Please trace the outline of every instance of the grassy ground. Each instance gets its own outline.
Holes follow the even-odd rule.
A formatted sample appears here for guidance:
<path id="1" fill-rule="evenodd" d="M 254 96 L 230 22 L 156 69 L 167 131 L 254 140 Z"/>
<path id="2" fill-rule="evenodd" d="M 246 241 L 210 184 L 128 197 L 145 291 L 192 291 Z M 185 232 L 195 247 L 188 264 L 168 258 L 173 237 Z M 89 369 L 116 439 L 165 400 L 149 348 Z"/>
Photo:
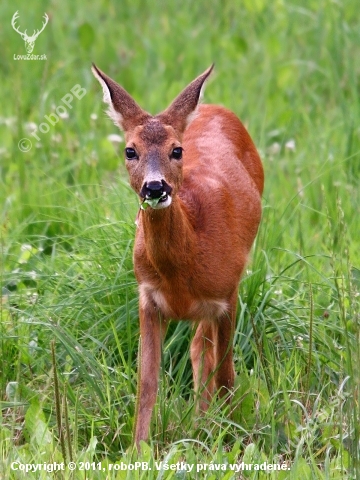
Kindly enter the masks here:
<path id="1" fill-rule="evenodd" d="M 276 0 L 172 1 L 101 1 L 91 4 L 53 1 L 1 3 L 0 114 L 0 241 L 2 301 L 0 307 L 0 478 L 54 478 L 54 473 L 13 470 L 21 465 L 76 461 L 79 470 L 62 472 L 55 478 L 162 479 L 174 478 L 329 479 L 360 478 L 360 356 L 359 295 L 360 291 L 359 232 L 360 115 L 359 92 L 360 24 L 357 1 Z M 234 110 L 246 124 L 262 156 L 266 174 L 263 222 L 239 294 L 238 324 L 235 341 L 237 385 L 231 412 L 216 399 L 205 417 L 198 418 L 194 410 L 189 352 L 190 326 L 184 322 L 172 325 L 166 338 L 159 394 L 151 428 L 151 440 L 139 458 L 131 448 L 136 388 L 138 334 L 137 293 L 132 268 L 132 250 L 138 201 L 128 186 L 122 155 L 123 144 L 108 140 L 110 134 L 119 133 L 103 113 L 100 88 L 89 70 L 92 61 L 123 85 L 147 111 L 160 112 L 187 83 L 214 61 L 217 71 L 206 88 L 205 102 L 222 104 Z M 29 32 L 40 27 L 45 11 L 51 20 L 36 41 L 33 54 L 46 54 L 47 60 L 21 60 L 13 58 L 26 53 L 23 39 L 11 28 L 11 17 L 19 9 L 18 27 Z M 268 473 L 253 470 L 264 462 L 285 466 L 290 469 Z M 195 467 L 191 472 L 166 470 L 162 460 L 170 466 L 182 461 Z M 17 143 L 26 137 L 33 145 L 27 152 L 21 152 Z M 254 469 L 233 472 L 229 466 L 243 463 Z M 139 469 L 130 471 L 136 461 L 145 462 Z M 24 139 L 19 146 L 28 150 L 30 143 Z"/>

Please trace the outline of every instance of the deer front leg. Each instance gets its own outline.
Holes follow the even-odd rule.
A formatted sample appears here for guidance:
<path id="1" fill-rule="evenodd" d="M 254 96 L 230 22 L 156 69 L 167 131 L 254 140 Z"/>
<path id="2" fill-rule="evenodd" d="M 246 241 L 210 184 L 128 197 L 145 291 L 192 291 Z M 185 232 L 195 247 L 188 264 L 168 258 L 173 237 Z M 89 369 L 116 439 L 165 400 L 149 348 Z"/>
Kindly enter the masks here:
<path id="1" fill-rule="evenodd" d="M 146 441 L 148 437 L 151 418 L 154 405 L 156 400 L 161 356 L 161 347 L 162 341 L 165 331 L 165 323 L 162 317 L 153 304 L 140 307 L 140 355 L 138 379 L 138 392 L 136 414 L 135 443 L 138 449 L 141 440 Z"/>

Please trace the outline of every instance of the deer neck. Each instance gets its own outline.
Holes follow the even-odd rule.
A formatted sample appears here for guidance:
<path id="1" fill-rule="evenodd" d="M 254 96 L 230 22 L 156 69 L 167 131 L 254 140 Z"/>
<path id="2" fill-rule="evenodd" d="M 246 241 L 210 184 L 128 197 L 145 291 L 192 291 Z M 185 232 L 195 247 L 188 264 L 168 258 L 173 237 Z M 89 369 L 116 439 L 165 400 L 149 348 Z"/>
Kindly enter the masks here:
<path id="1" fill-rule="evenodd" d="M 159 273 L 166 275 L 167 277 L 174 276 L 178 272 L 188 268 L 193 262 L 193 258 L 195 251 L 195 233 L 190 218 L 190 214 L 183 202 L 176 196 L 174 196 L 172 203 L 169 207 L 163 209 L 157 210 L 150 208 L 142 212 L 143 216 L 141 222 L 144 234 L 146 249 L 149 259 Z"/>

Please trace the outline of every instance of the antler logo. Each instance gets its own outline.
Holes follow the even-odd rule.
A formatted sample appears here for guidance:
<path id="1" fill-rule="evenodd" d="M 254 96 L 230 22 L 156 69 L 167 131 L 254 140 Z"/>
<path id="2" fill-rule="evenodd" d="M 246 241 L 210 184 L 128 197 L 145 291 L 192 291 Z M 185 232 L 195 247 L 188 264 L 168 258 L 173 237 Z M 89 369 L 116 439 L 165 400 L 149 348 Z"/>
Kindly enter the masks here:
<path id="1" fill-rule="evenodd" d="M 48 22 L 49 18 L 47 14 L 45 12 L 44 17 L 43 17 L 45 21 L 42 26 L 41 30 L 34 31 L 33 35 L 32 36 L 28 36 L 25 29 L 25 32 L 21 32 L 16 25 L 16 21 L 19 17 L 18 10 L 13 16 L 11 22 L 12 26 L 17 33 L 19 33 L 25 42 L 25 45 L 26 51 L 31 54 L 34 48 L 36 39 L 45 28 Z"/>

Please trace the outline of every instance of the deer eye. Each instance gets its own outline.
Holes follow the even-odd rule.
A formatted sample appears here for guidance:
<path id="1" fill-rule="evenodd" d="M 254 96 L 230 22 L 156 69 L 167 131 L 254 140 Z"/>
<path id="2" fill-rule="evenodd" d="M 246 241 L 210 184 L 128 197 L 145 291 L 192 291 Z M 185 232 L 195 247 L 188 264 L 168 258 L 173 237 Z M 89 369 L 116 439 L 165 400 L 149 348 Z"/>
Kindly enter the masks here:
<path id="1" fill-rule="evenodd" d="M 125 155 L 127 160 L 133 160 L 138 158 L 136 151 L 132 148 L 126 148 L 125 151 Z"/>
<path id="2" fill-rule="evenodd" d="M 171 157 L 177 160 L 180 160 L 182 158 L 182 154 L 183 150 L 182 147 L 176 147 L 172 150 Z"/>

